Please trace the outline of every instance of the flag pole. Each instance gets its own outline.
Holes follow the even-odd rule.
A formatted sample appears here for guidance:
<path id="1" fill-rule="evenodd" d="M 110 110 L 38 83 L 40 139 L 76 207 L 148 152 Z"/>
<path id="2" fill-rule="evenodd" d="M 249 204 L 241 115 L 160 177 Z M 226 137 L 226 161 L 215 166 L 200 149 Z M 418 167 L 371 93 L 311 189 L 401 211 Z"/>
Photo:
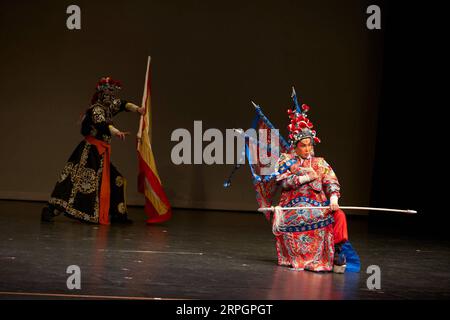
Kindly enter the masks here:
<path id="1" fill-rule="evenodd" d="M 143 106 L 147 107 L 146 101 L 148 86 L 147 86 L 149 74 L 151 58 L 152 57 L 148 56 L 146 73 L 144 87 L 144 92 L 143 94 L 141 107 Z M 140 116 L 140 120 L 139 129 L 137 133 L 137 149 L 139 150 L 140 145 L 141 141 L 143 128 L 144 122 L 144 115 L 145 117 L 148 111 L 146 107 L 145 114 Z"/>
<path id="2" fill-rule="evenodd" d="M 140 120 L 139 129 L 137 135 L 137 150 L 139 150 L 141 141 L 142 134 L 143 120 L 144 122 L 143 115 L 140 116 Z"/>

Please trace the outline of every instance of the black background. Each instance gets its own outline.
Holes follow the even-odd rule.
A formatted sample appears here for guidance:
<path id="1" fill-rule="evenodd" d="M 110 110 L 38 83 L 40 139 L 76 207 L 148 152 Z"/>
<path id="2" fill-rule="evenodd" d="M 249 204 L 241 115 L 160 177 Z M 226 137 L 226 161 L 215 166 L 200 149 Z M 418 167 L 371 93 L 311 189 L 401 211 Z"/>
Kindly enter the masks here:
<path id="1" fill-rule="evenodd" d="M 433 234 L 448 237 L 446 230 L 449 219 L 449 201 L 448 182 L 446 146 L 448 124 L 443 111 L 449 106 L 444 96 L 448 90 L 447 71 L 444 71 L 444 53 L 443 45 L 446 33 L 444 27 L 445 17 L 440 17 L 445 11 L 441 4 L 426 2 L 389 1 L 385 5 L 387 9 L 383 65 L 383 75 L 377 134 L 376 154 L 374 164 L 372 202 L 374 206 L 385 206 L 416 209 L 420 213 L 415 217 L 384 214 L 371 214 L 371 230 L 389 229 L 395 232 Z"/>

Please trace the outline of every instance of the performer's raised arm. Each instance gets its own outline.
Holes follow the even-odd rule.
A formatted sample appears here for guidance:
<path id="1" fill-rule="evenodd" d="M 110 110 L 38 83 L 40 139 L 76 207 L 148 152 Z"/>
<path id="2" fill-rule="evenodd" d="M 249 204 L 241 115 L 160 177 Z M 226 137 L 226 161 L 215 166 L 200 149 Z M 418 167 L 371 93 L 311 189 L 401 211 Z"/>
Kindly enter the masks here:
<path id="1" fill-rule="evenodd" d="M 108 127 L 111 134 L 112 135 L 117 137 L 122 140 L 124 140 L 126 135 L 129 135 L 129 132 L 123 132 L 120 130 L 116 128 L 111 124 Z"/>
<path id="2" fill-rule="evenodd" d="M 126 111 L 135 112 L 141 114 L 139 115 L 143 115 L 145 112 L 145 107 L 140 107 L 130 102 L 127 102 L 125 105 L 125 107 Z"/>

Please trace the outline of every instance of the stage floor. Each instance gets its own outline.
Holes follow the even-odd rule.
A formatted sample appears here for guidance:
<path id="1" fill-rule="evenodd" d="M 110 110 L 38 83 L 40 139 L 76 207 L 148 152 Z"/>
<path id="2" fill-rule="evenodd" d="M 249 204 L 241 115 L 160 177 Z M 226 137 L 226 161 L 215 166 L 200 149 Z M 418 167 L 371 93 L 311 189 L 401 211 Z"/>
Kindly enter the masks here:
<path id="1" fill-rule="evenodd" d="M 273 235 L 268 224 L 259 213 L 248 213 L 194 210 L 174 210 L 172 220 L 162 225 L 147 226 L 144 222 L 145 216 L 142 207 L 129 207 L 130 216 L 134 223 L 128 226 L 119 225 L 103 226 L 81 223 L 63 216 L 57 217 L 54 223 L 40 223 L 40 212 L 43 202 L 0 201 L 0 299 L 65 299 L 75 297 L 81 298 L 142 299 L 283 299 L 450 299 L 450 241 L 370 232 L 367 216 L 348 216 L 350 241 L 360 256 L 362 264 L 361 272 L 344 274 L 300 272 L 277 266 Z M 381 290 L 368 290 L 366 282 L 370 275 L 366 271 L 369 265 L 378 265 L 381 270 Z M 81 289 L 68 290 L 66 282 L 69 275 L 66 271 L 69 265 L 78 265 L 81 271 Z"/>

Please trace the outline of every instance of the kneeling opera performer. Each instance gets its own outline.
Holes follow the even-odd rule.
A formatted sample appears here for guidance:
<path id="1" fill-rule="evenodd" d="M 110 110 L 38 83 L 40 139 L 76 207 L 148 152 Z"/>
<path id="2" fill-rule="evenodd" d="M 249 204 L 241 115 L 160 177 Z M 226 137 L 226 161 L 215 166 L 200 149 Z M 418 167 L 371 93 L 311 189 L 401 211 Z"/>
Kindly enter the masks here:
<path id="1" fill-rule="evenodd" d="M 283 210 L 275 209 L 274 223 L 280 226 L 278 229 L 274 228 L 279 265 L 290 266 L 295 269 L 317 271 L 333 271 L 337 273 L 344 273 L 346 265 L 346 260 L 342 250 L 343 245 L 348 239 L 346 218 L 344 212 L 339 209 L 340 185 L 334 171 L 324 158 L 314 156 L 314 145 L 320 142 L 311 122 L 307 117 L 306 113 L 310 108 L 303 104 L 301 110 L 287 110 L 290 118 L 289 131 L 289 139 L 292 146 L 291 152 L 281 154 L 277 166 L 277 181 L 282 185 L 282 192 L 279 204 L 280 207 L 291 207 L 330 206 L 330 209 Z"/>

